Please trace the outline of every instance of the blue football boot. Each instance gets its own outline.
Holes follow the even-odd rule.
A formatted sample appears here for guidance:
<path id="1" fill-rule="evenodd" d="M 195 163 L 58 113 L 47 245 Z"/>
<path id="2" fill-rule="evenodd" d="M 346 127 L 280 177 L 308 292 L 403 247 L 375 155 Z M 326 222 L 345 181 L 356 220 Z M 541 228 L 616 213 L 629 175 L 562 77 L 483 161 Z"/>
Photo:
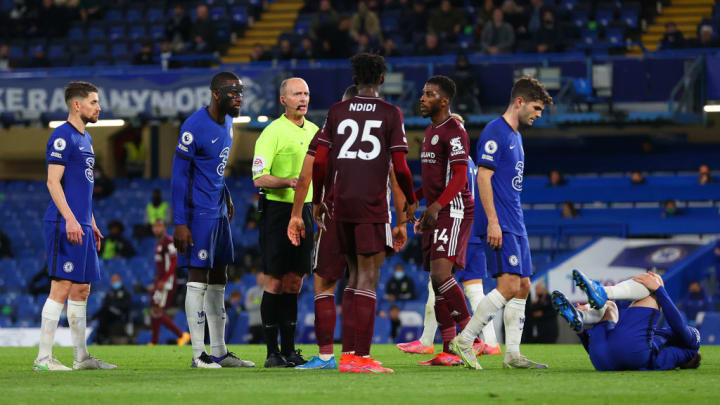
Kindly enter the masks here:
<path id="1" fill-rule="evenodd" d="M 586 293 L 590 306 L 595 309 L 600 309 L 605 306 L 608 299 L 604 287 L 597 282 L 598 281 L 591 280 L 581 272 L 576 269 L 572 271 L 572 277 L 577 287 Z"/>
<path id="2" fill-rule="evenodd" d="M 337 369 L 337 365 L 334 356 L 329 360 L 325 361 L 321 359 L 317 356 L 313 356 L 309 361 L 304 364 L 295 367 L 293 368 L 301 370 L 320 369 L 326 370 L 329 369 Z"/>
<path id="3" fill-rule="evenodd" d="M 558 313 L 561 316 L 567 321 L 569 325 L 574 331 L 579 332 L 583 329 L 583 314 L 573 306 L 562 292 L 556 290 L 551 293 L 551 302 L 553 307 Z"/>

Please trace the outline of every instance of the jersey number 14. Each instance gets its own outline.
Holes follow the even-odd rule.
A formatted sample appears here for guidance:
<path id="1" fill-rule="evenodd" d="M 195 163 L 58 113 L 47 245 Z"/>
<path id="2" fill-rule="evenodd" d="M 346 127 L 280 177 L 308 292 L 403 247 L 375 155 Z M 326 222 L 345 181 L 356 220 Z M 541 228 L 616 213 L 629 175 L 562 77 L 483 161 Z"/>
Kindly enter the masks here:
<path id="1" fill-rule="evenodd" d="M 338 126 L 337 133 L 344 135 L 347 129 L 350 128 L 350 134 L 342 146 L 337 157 L 339 159 L 354 159 L 359 158 L 363 160 L 374 160 L 380 153 L 381 144 L 377 136 L 370 134 L 372 130 L 381 127 L 383 121 L 377 120 L 366 120 L 364 124 L 360 143 L 367 142 L 372 145 L 372 149 L 368 152 L 363 151 L 359 146 L 356 151 L 350 150 L 354 145 L 359 133 L 359 125 L 355 120 L 349 119 L 344 119 Z"/>

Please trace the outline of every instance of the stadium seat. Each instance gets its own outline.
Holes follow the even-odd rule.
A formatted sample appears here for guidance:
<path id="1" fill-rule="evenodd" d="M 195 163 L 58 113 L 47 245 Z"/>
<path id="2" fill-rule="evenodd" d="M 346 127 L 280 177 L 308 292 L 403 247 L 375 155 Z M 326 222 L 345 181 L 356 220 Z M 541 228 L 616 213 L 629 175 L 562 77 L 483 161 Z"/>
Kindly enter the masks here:
<path id="1" fill-rule="evenodd" d="M 140 41 L 144 40 L 147 36 L 147 30 L 145 26 L 146 25 L 132 25 L 129 30 L 128 35 L 130 40 L 135 41 Z"/>
<path id="2" fill-rule="evenodd" d="M 105 13 L 105 21 L 109 23 L 118 23 L 123 21 L 123 17 L 122 12 L 120 9 L 113 8 L 109 8 Z"/>
<path id="3" fill-rule="evenodd" d="M 700 328 L 701 335 L 702 341 L 702 345 L 720 345 L 720 312 L 707 312 L 704 317 L 703 322 Z"/>
<path id="4" fill-rule="evenodd" d="M 223 6 L 214 6 L 210 8 L 209 12 L 209 16 L 211 20 L 217 21 L 223 19 L 227 16 L 227 9 Z"/>
<path id="5" fill-rule="evenodd" d="M 126 30 L 124 25 L 114 25 L 109 28 L 107 37 L 111 41 L 125 40 L 126 38 Z"/>
<path id="6" fill-rule="evenodd" d="M 142 10 L 138 8 L 129 8 L 126 12 L 124 22 L 127 23 L 134 23 L 142 21 L 143 17 L 142 16 Z"/>
<path id="7" fill-rule="evenodd" d="M 592 45 L 597 43 L 598 39 L 598 32 L 595 30 L 582 29 L 581 34 L 581 42 L 585 45 Z"/>
<path id="8" fill-rule="evenodd" d="M 390 333 L 391 329 L 390 321 L 387 319 L 383 319 L 379 317 L 376 317 L 373 338 L 373 344 L 382 344 L 391 343 Z"/>
<path id="9" fill-rule="evenodd" d="M 423 330 L 423 326 L 401 326 L 398 331 L 397 336 L 394 343 L 399 343 L 410 342 L 418 339 L 421 335 Z"/>
<path id="10" fill-rule="evenodd" d="M 152 7 L 147 9 L 145 14 L 145 18 L 144 20 L 149 23 L 155 23 L 163 20 L 164 18 L 163 10 L 160 8 Z"/>
<path id="11" fill-rule="evenodd" d="M 579 28 L 583 28 L 587 27 L 589 19 L 589 14 L 587 11 L 583 10 L 575 10 L 577 11 L 573 11 L 572 15 L 571 20 L 575 26 Z"/>
<path id="12" fill-rule="evenodd" d="M 93 27 L 90 27 L 87 32 L 87 38 L 88 40 L 93 42 L 98 41 L 104 41 L 106 38 L 106 33 L 104 28 L 97 26 Z"/>
<path id="13" fill-rule="evenodd" d="M 639 8 L 632 8 L 628 9 L 622 9 L 620 16 L 620 20 L 629 28 L 637 28 L 639 19 Z"/>
<path id="14" fill-rule="evenodd" d="M 11 45 L 9 48 L 9 57 L 15 59 L 21 59 L 25 58 L 26 55 L 24 46 L 16 45 Z"/>
<path id="15" fill-rule="evenodd" d="M 70 41 L 80 41 L 84 40 L 85 34 L 82 28 L 80 27 L 75 26 L 70 28 L 67 34 L 67 39 Z"/>
<path id="16" fill-rule="evenodd" d="M 605 39 L 611 46 L 616 47 L 620 47 L 625 45 L 624 40 L 624 29 L 620 27 L 608 27 L 605 32 Z"/>

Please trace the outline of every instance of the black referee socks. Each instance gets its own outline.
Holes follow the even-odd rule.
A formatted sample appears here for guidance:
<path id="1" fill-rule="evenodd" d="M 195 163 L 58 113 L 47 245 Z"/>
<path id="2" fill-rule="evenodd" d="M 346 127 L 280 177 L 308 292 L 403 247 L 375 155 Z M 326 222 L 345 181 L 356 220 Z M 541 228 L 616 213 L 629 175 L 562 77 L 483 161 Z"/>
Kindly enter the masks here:
<path id="1" fill-rule="evenodd" d="M 264 291 L 261 303 L 261 316 L 266 345 L 267 345 L 267 355 L 275 353 L 279 353 L 278 342 L 278 334 L 282 313 L 284 311 L 283 304 L 284 295 L 274 294 Z"/>
<path id="2" fill-rule="evenodd" d="M 282 354 L 287 356 L 295 352 L 295 336 L 297 320 L 298 304 L 298 294 L 286 294 L 288 293 L 277 296 L 282 298 L 282 308 L 280 321 Z"/>

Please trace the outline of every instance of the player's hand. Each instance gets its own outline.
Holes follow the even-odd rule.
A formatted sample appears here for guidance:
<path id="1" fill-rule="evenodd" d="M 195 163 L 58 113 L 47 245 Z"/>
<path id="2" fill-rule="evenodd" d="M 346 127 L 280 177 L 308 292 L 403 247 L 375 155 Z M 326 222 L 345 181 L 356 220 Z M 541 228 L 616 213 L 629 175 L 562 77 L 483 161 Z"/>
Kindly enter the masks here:
<path id="1" fill-rule="evenodd" d="M 292 188 L 294 191 L 297 185 L 298 181 L 298 179 L 296 178 L 287 178 L 288 182 L 287 187 Z"/>
<path id="2" fill-rule="evenodd" d="M 182 254 L 186 253 L 188 245 L 193 248 L 194 244 L 191 233 L 190 229 L 185 225 L 177 225 L 174 230 L 173 235 L 173 242 L 178 252 Z"/>
<path id="3" fill-rule="evenodd" d="M 301 239 L 305 239 L 305 227 L 304 222 L 301 217 L 291 216 L 288 226 L 287 231 L 287 235 L 291 242 L 295 246 L 300 246 Z"/>
<path id="4" fill-rule="evenodd" d="M 101 241 L 104 237 L 100 231 L 95 224 L 94 225 L 93 223 L 92 228 L 94 235 L 97 251 L 99 252 L 101 248 Z"/>
<path id="5" fill-rule="evenodd" d="M 419 220 L 420 224 L 420 230 L 423 231 L 431 230 L 435 228 L 437 221 L 438 214 L 441 208 L 440 204 L 436 202 L 432 203 L 421 216 Z"/>
<path id="6" fill-rule="evenodd" d="M 75 218 L 71 218 L 70 221 L 66 221 L 66 232 L 67 238 L 70 243 L 74 245 L 81 245 L 83 236 L 85 235 L 83 231 L 81 226 Z"/>
<path id="7" fill-rule="evenodd" d="M 396 226 L 392 229 L 393 245 L 395 252 L 399 252 L 405 245 L 407 241 L 407 230 L 405 224 Z"/>
<path id="8" fill-rule="evenodd" d="M 413 225 L 413 232 L 416 234 L 422 234 L 422 230 L 420 228 L 420 222 L 416 221 Z"/>
<path id="9" fill-rule="evenodd" d="M 405 215 L 405 216 L 410 223 L 416 223 L 417 219 L 415 216 L 415 212 L 417 211 L 418 205 L 418 201 L 414 202 L 416 203 L 410 204 L 406 202 L 404 207 Z"/>
<path id="10" fill-rule="evenodd" d="M 227 210 L 229 219 L 231 222 L 234 216 L 234 205 L 230 196 L 228 195 L 226 199 Z"/>
<path id="11" fill-rule="evenodd" d="M 315 221 L 319 228 L 324 231 L 328 231 L 327 230 L 324 220 L 329 217 L 329 210 L 326 204 L 321 202 L 320 204 L 315 204 L 313 208 L 313 216 Z"/>
<path id="12" fill-rule="evenodd" d="M 631 277 L 635 281 L 642 284 L 652 292 L 655 292 L 659 287 L 664 286 L 664 282 L 660 276 L 654 273 L 647 273 Z"/>
<path id="13" fill-rule="evenodd" d="M 487 242 L 490 247 L 496 250 L 501 249 L 502 245 L 502 231 L 498 223 L 489 223 L 487 230 Z"/>

